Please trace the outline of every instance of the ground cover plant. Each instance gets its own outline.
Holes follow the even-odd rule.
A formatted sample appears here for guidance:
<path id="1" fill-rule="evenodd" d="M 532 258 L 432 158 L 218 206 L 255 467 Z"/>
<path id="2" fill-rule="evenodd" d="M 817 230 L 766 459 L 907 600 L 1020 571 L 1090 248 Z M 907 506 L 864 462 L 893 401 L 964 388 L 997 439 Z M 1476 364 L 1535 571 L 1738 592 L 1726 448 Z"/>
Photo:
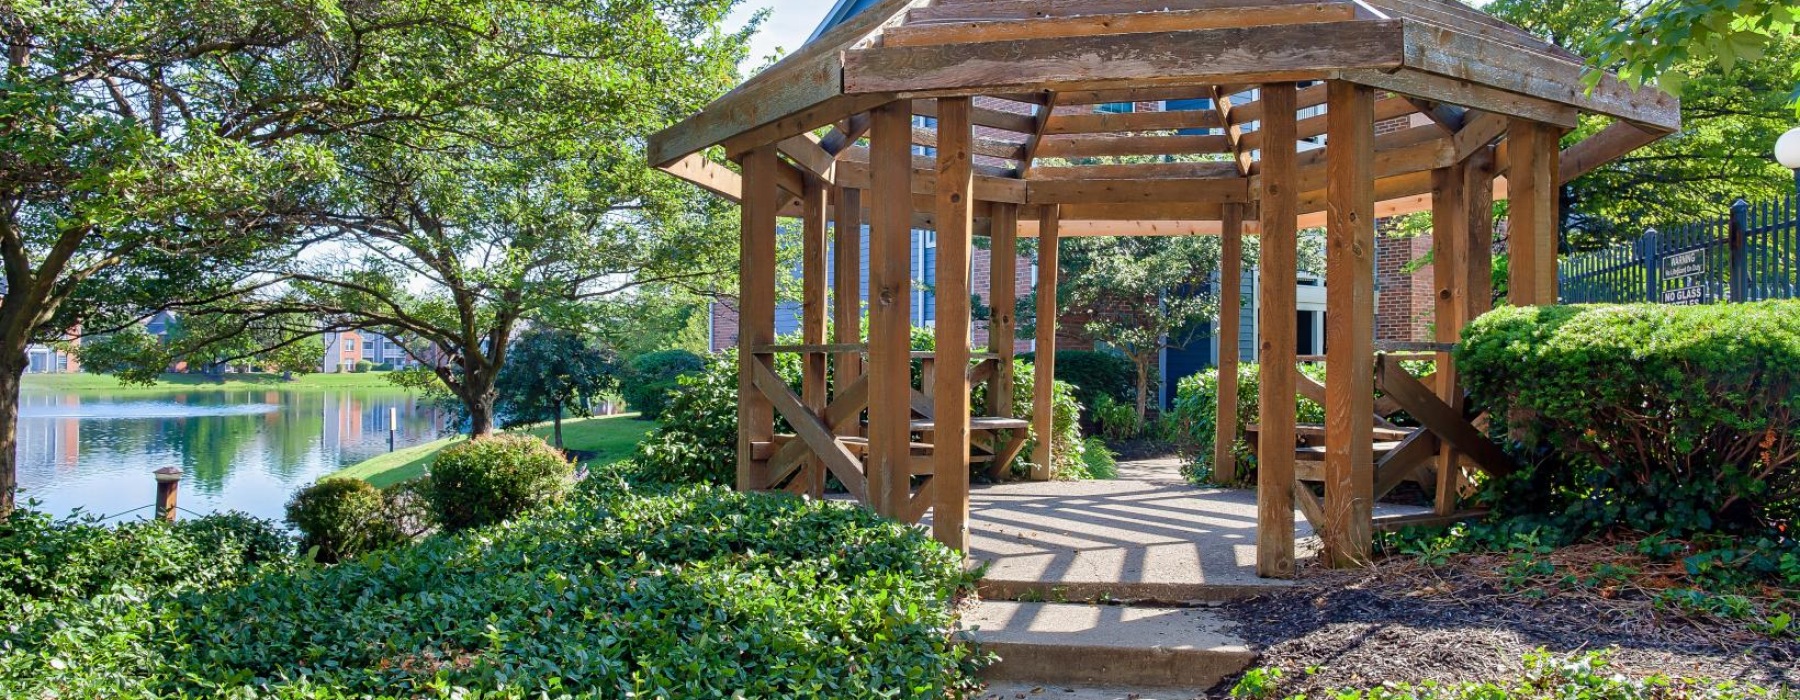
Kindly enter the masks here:
<path id="1" fill-rule="evenodd" d="M 236 697 L 323 698 L 725 697 L 880 698 L 938 697 L 968 686 L 978 658 L 952 638 L 953 604 L 973 582 L 953 554 L 919 533 L 844 504 L 727 492 L 710 486 L 641 491 L 608 474 L 590 479 L 566 502 L 502 525 L 478 528 L 322 567 L 284 559 L 256 562 L 247 548 L 199 547 L 201 526 L 142 524 L 120 529 L 50 525 L 43 518 L 16 518 L 0 547 L 6 554 L 4 625 L 0 625 L 0 697 Z M 191 564 L 171 571 L 116 565 L 169 560 L 144 547 L 98 548 L 87 541 L 146 537 L 192 549 Z M 40 552 L 73 549 L 107 561 L 74 569 L 48 566 Z M 25 525 L 56 532 L 19 538 Z"/>

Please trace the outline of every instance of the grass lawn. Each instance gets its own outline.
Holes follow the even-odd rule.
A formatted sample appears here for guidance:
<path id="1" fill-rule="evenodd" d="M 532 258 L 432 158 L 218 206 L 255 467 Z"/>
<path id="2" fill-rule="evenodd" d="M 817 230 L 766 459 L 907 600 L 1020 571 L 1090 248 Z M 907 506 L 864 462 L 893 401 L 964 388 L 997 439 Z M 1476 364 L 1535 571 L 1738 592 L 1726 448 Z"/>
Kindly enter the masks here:
<path id="1" fill-rule="evenodd" d="M 635 420 L 636 413 L 602 417 L 565 419 L 563 426 L 565 448 L 593 454 L 587 463 L 597 466 L 621 461 L 629 457 L 647 432 L 656 426 L 654 422 Z M 438 440 L 389 453 L 345 468 L 329 475 L 333 477 L 349 477 L 362 479 L 378 487 L 384 487 L 422 475 L 439 450 L 466 438 L 460 436 Z M 551 439 L 551 426 L 544 424 L 527 431 L 547 440 Z"/>
<path id="2" fill-rule="evenodd" d="M 279 389 L 284 390 L 394 388 L 382 372 L 362 373 L 316 373 L 296 376 L 291 380 L 285 380 L 278 374 L 249 373 L 227 374 L 222 381 L 206 375 L 169 373 L 161 374 L 156 383 L 150 386 L 124 385 L 114 376 L 84 373 L 48 374 L 27 374 L 22 379 L 24 389 L 81 393 L 148 393 L 208 390 Z"/>

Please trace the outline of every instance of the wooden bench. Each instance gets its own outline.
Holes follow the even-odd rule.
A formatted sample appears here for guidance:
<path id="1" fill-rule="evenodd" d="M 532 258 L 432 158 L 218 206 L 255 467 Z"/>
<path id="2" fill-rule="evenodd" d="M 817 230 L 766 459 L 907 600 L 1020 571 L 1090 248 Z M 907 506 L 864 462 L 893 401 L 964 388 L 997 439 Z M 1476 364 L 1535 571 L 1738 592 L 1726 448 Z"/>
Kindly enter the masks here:
<path id="1" fill-rule="evenodd" d="M 1402 440 L 1411 434 L 1414 430 L 1385 428 L 1377 426 L 1373 429 L 1372 438 L 1377 440 L 1388 441 L 1395 441 Z M 1296 438 L 1306 438 L 1323 439 L 1325 435 L 1325 426 L 1321 424 L 1299 424 L 1295 426 Z M 1248 424 L 1245 431 L 1245 436 L 1252 436 L 1259 432 L 1261 424 Z"/>

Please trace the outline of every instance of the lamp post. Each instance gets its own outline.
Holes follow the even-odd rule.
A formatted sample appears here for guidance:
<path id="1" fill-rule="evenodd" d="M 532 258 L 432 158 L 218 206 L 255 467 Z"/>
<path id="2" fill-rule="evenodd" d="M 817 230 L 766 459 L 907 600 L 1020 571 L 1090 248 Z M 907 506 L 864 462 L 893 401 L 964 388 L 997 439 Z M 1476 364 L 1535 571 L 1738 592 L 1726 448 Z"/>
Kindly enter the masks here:
<path id="1" fill-rule="evenodd" d="M 1800 195 L 1800 126 L 1790 130 L 1779 137 L 1775 145 L 1774 150 L 1776 159 L 1781 165 L 1794 171 L 1796 180 L 1796 192 Z"/>

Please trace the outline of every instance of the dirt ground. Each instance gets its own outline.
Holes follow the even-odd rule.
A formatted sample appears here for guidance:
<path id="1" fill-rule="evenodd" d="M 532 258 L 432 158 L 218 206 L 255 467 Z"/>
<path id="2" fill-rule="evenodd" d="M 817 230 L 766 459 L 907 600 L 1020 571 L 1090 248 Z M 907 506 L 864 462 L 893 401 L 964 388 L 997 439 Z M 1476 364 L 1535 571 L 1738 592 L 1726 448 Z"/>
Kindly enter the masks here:
<path id="1" fill-rule="evenodd" d="M 1222 610 L 1238 624 L 1235 632 L 1262 649 L 1259 665 L 1283 669 L 1281 697 L 1397 682 L 1498 680 L 1519 675 L 1524 655 L 1540 648 L 1562 655 L 1611 648 L 1613 669 L 1630 676 L 1660 674 L 1800 688 L 1800 639 L 1773 640 L 1741 623 L 1711 619 L 1696 619 L 1659 609 L 1643 591 L 1511 589 L 1496 583 L 1498 560 L 1471 557 L 1449 566 L 1429 567 L 1396 560 L 1370 571 L 1345 572 L 1314 568 L 1302 571 L 1304 584 L 1296 589 L 1229 604 Z M 1236 679 L 1231 679 L 1208 695 L 1222 697 Z"/>

